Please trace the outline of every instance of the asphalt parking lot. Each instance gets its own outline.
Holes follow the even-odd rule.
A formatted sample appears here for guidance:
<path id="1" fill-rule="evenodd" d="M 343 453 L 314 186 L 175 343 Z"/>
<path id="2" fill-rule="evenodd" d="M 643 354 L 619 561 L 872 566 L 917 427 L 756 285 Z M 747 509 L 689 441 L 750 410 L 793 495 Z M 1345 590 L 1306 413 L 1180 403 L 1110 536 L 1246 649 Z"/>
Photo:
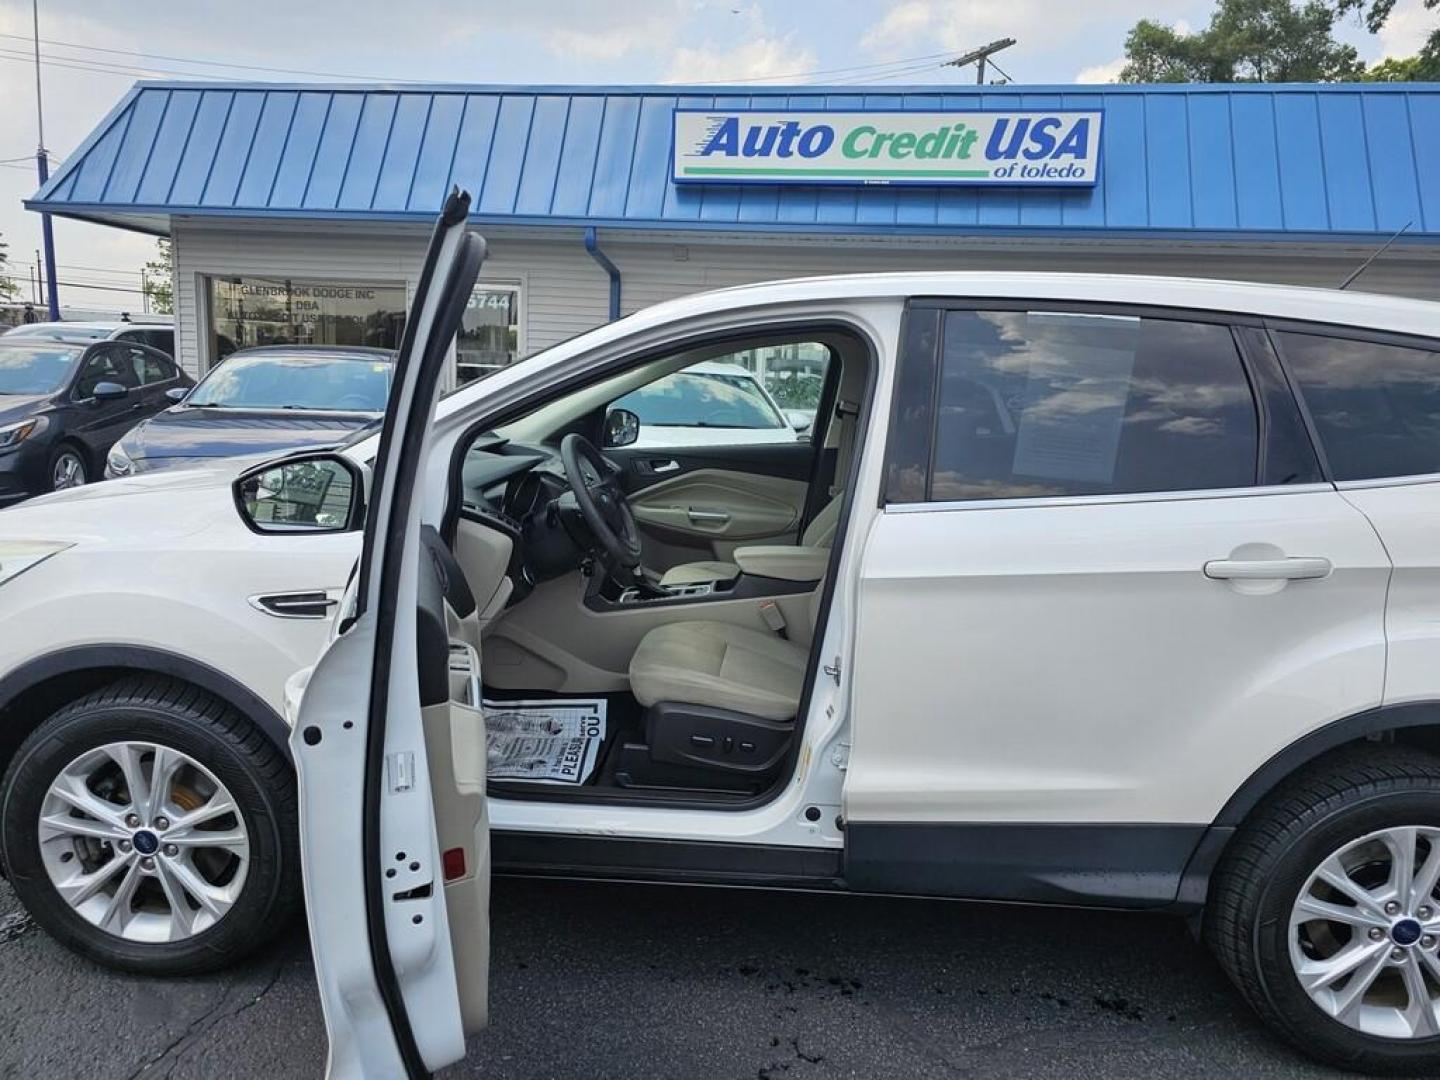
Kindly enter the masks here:
<path id="1" fill-rule="evenodd" d="M 1155 917 L 900 900 L 704 889 L 502 881 L 495 886 L 491 1030 L 472 1041 L 470 1058 L 446 1077 L 579 1078 L 719 1077 L 800 1080 L 828 1077 L 1305 1077 L 1335 1075 L 1309 1066 L 1264 1033 L 1179 921 Z M 0 1077 L 290 1078 L 322 1075 L 326 1041 L 303 928 L 295 925 L 239 970 L 202 978 L 160 981 L 126 977 L 97 968 L 65 952 L 29 922 L 7 887 L 0 883 Z"/>

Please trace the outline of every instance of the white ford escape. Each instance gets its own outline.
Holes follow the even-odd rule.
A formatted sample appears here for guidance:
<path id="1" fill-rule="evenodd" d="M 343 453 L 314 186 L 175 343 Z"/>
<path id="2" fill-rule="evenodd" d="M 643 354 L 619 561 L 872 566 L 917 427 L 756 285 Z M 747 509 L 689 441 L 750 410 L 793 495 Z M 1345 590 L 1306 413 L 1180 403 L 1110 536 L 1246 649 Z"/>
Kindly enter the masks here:
<path id="1" fill-rule="evenodd" d="M 436 228 L 382 431 L 333 452 L 126 480 L 39 500 L 0 516 L 0 737 L 8 769 L 0 796 L 4 865 L 18 893 L 52 934 L 104 962 L 157 973 L 213 967 L 261 940 L 302 875 L 335 1076 L 422 1075 L 458 1058 L 486 1016 L 488 875 L 503 872 L 838 889 L 1159 909 L 1190 915 L 1244 995 L 1278 1032 L 1317 1058 L 1374 1072 L 1440 1072 L 1440 307 L 1376 296 L 1169 279 L 977 274 L 838 277 L 729 290 L 663 305 L 589 333 L 437 403 L 437 377 L 484 251 L 456 194 Z M 791 343 L 830 357 L 811 440 L 770 445 L 637 447 L 635 414 L 612 403 L 688 366 Z M 289 683 L 294 733 L 280 719 Z"/>

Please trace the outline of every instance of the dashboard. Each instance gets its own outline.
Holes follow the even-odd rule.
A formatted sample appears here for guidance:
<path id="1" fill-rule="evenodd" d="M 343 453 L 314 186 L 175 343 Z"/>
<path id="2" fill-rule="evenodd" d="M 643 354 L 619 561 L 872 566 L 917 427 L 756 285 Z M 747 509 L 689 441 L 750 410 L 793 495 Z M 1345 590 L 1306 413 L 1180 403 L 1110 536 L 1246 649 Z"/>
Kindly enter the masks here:
<path id="1" fill-rule="evenodd" d="M 535 584 L 571 572 L 582 563 L 592 545 L 555 449 L 546 446 L 516 443 L 490 432 L 477 437 L 466 452 L 461 468 L 461 516 L 510 535 L 515 548 L 510 571 L 514 588 L 512 603 L 524 597 Z"/>

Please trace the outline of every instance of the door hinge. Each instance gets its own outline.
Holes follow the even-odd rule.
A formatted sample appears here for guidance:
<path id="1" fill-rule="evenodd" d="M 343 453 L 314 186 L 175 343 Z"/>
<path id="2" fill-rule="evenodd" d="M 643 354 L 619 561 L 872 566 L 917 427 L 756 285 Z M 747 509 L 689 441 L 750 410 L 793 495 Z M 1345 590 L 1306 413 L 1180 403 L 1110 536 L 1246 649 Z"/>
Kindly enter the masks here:
<path id="1" fill-rule="evenodd" d="M 823 671 L 834 679 L 837 686 L 840 685 L 841 665 L 841 658 L 837 655 L 834 660 L 833 664 L 828 664 L 823 666 Z"/>
<path id="2" fill-rule="evenodd" d="M 833 744 L 829 755 L 831 764 L 838 770 L 843 772 L 847 770 L 850 753 L 850 744 L 841 742 Z"/>

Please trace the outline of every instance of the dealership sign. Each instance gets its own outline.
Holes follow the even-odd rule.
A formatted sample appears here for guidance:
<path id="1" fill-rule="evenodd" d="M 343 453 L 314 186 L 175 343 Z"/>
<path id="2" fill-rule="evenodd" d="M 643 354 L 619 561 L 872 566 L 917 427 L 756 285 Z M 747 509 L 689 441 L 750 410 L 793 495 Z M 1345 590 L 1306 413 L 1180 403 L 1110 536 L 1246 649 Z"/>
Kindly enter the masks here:
<path id="1" fill-rule="evenodd" d="M 672 177 L 675 182 L 792 184 L 1093 185 L 1098 175 L 1102 112 L 1035 110 L 909 112 L 833 112 L 676 109 L 673 122 Z"/>

